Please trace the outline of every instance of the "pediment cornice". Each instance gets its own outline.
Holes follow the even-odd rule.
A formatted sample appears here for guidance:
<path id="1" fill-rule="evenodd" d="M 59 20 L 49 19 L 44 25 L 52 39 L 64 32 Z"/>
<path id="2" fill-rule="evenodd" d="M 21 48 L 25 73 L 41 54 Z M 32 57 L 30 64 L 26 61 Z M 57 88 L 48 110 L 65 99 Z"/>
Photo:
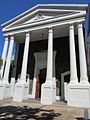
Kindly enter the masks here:
<path id="1" fill-rule="evenodd" d="M 34 7 L 20 15 L 9 21 L 3 24 L 2 23 L 3 31 L 7 31 L 8 29 L 12 29 L 18 26 L 20 27 L 24 25 L 25 26 L 27 26 L 27 24 L 38 24 L 39 22 L 41 23 L 50 21 L 52 18 L 52 22 L 55 19 L 62 18 L 60 19 L 65 18 L 67 17 L 67 19 L 69 15 L 70 16 L 72 17 L 74 15 L 81 15 L 85 16 L 87 7 L 87 4 L 83 5 L 84 6 L 80 5 L 66 4 L 65 5 L 59 4 L 43 4 L 45 5 L 41 4 L 43 5 L 38 5 Z"/>

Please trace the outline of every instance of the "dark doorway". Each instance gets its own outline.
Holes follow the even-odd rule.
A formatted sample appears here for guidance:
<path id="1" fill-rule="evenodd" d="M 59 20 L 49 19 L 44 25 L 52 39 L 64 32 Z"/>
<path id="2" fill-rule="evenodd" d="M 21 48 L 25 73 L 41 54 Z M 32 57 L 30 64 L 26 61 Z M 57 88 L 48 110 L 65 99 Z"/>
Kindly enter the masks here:
<path id="1" fill-rule="evenodd" d="M 39 76 L 40 84 L 40 90 L 39 97 L 41 97 L 41 87 L 44 82 L 45 84 L 46 78 L 46 68 L 42 69 L 41 68 Z"/>

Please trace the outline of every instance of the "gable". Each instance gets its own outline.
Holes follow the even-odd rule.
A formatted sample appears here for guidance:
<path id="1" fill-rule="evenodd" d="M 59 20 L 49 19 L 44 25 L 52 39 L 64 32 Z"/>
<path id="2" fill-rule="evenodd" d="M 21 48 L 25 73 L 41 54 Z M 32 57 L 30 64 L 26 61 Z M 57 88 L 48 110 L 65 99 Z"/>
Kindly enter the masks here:
<path id="1" fill-rule="evenodd" d="M 50 10 L 49 9 L 47 13 L 46 10 L 40 11 L 42 10 L 38 10 L 38 12 L 36 14 L 30 15 L 27 17 L 23 19 L 23 17 L 21 20 L 17 21 L 14 23 L 13 23 L 7 27 L 14 27 L 20 25 L 28 24 L 37 23 L 38 22 L 47 20 L 52 19 L 58 17 L 62 17 L 74 14 L 79 13 L 79 11 L 66 11 L 58 10 L 60 11 L 56 10 L 58 11 L 54 10 L 56 11 L 52 10 L 53 11 Z"/>
<path id="2" fill-rule="evenodd" d="M 42 11 L 38 11 L 37 13 L 33 15 L 29 15 L 28 17 L 25 17 L 17 21 L 16 21 L 13 23 L 5 27 L 5 28 L 9 28 L 14 27 L 20 25 L 30 24 L 35 23 L 42 21 L 43 21 L 56 18 L 58 17 L 62 17 L 61 18 L 65 16 L 73 15 L 81 12 L 79 11 L 66 11 L 58 10 L 60 11 L 56 10 L 58 11 L 54 10 L 56 11 L 52 10 L 54 11 L 52 12 L 49 10 L 47 13 L 44 9 L 42 13 Z"/>
<path id="3" fill-rule="evenodd" d="M 9 21 L 2 25 L 2 28 L 4 25 L 4 29 L 12 28 L 18 26 L 26 25 L 29 24 L 38 23 L 42 21 L 46 21 L 51 19 L 55 19 L 55 18 L 59 17 L 63 18 L 65 15 L 65 17 L 80 13 L 84 13 L 86 12 L 84 7 L 80 6 L 80 9 L 79 6 L 75 6 L 71 5 L 73 6 L 72 8 L 70 5 L 66 5 L 66 7 L 62 5 L 56 5 L 56 6 L 51 4 L 51 6 L 47 5 L 49 6 L 43 5 L 37 5 L 36 7 L 32 8 L 26 12 Z M 79 9 L 76 9 L 77 8 Z M 82 8 L 84 9 L 81 9 Z M 25 14 L 26 13 L 28 14 Z"/>
<path id="4" fill-rule="evenodd" d="M 24 22 L 25 23 L 37 22 L 38 21 L 45 20 L 53 18 L 62 16 L 71 14 L 79 12 L 80 11 L 76 11 L 66 10 L 68 11 L 64 10 L 62 10 L 58 9 L 60 10 L 56 9 L 57 10 L 51 9 L 46 9 L 40 10 L 40 8 L 35 16 L 34 14 L 34 17 Z"/>

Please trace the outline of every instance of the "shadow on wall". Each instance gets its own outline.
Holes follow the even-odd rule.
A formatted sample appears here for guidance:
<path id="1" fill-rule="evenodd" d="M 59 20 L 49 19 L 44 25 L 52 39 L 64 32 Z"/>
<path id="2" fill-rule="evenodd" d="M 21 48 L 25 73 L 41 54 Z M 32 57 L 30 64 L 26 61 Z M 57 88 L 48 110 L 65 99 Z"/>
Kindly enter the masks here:
<path id="1" fill-rule="evenodd" d="M 76 120 L 84 120 L 84 118 L 76 118 Z M 88 120 L 90 120 L 89 118 Z"/>
<path id="2" fill-rule="evenodd" d="M 26 106 L 21 107 L 19 106 L 4 106 L 0 107 L 0 120 L 29 120 L 29 119 L 33 120 L 31 119 L 36 120 L 52 120 L 56 117 L 60 116 L 62 114 L 56 113 L 54 113 L 54 110 L 43 110 L 41 106 L 41 108 L 33 108 Z"/>

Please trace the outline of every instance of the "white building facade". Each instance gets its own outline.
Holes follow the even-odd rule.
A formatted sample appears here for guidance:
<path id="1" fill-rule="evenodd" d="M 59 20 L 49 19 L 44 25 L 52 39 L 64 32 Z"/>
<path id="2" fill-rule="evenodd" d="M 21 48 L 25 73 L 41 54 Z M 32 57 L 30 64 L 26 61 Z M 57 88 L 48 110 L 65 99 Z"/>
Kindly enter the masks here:
<path id="1" fill-rule="evenodd" d="M 25 12 L 11 20 L 3 24 L 2 25 L 2 30 L 5 37 L 5 41 L 2 55 L 3 63 L 2 67 L 0 71 L 1 76 L 0 83 L 0 99 L 3 99 L 9 97 L 13 97 L 14 102 L 15 101 L 21 101 L 30 98 L 35 98 L 36 94 L 40 93 L 41 99 L 41 103 L 44 104 L 53 104 L 57 99 L 59 100 L 61 99 L 66 100 L 68 105 L 75 106 L 86 107 L 90 107 L 90 85 L 88 81 L 87 70 L 86 57 L 85 53 L 84 40 L 83 26 L 85 21 L 86 13 L 88 6 L 87 4 L 82 4 L 84 5 L 78 4 L 40 4 L 42 5 L 37 5 L 34 7 Z M 61 72 L 58 71 L 58 67 L 57 61 L 59 61 L 58 57 L 57 59 L 59 49 L 63 47 L 62 54 L 64 59 L 66 59 L 64 53 L 64 49 L 66 49 L 66 54 L 65 52 L 66 56 L 68 52 L 68 48 L 67 50 L 64 43 L 61 47 L 57 42 L 56 49 L 58 45 L 60 48 L 58 47 L 58 52 L 54 47 L 55 42 L 60 41 L 64 42 L 62 41 L 67 41 L 69 45 L 69 65 L 68 70 Z M 11 77 L 11 82 L 9 84 L 9 76 L 11 60 L 14 44 L 15 42 L 16 46 L 16 50 L 14 64 L 15 64 L 14 69 L 14 73 L 17 75 L 12 78 Z M 38 78 L 40 79 L 38 75 L 40 74 L 40 70 L 46 68 L 46 74 L 45 79 L 41 85 L 40 91 L 38 93 L 39 86 L 37 90 L 37 82 Z M 61 81 L 60 87 L 61 85 L 61 97 L 56 95 L 57 87 L 56 88 L 57 81 L 56 83 L 57 79 L 56 73 L 57 71 Z M 33 68 L 34 70 L 32 80 L 32 91 L 33 92 L 29 93 L 30 85 L 30 79 L 29 75 L 32 74 L 27 75 L 27 71 L 29 71 Z M 34 42 L 36 46 L 33 49 L 34 63 L 34 67 L 29 67 L 30 65 L 29 64 L 33 62 L 33 61 L 32 57 L 30 57 L 32 49 L 30 48 Z M 68 81 L 68 84 L 64 84 L 64 76 L 70 74 L 70 77 Z M 45 46 L 44 41 L 45 39 L 47 44 L 45 49 L 43 49 Z M 79 76 L 77 70 L 77 69 L 79 63 Z M 39 41 L 41 41 L 41 46 L 38 45 Z M 77 56 L 76 48 L 78 48 L 78 54 Z M 60 62 L 62 59 L 62 64 L 63 62 L 62 57 L 61 55 Z M 77 62 L 77 57 L 79 60 L 78 64 Z M 76 38 L 77 39 L 77 43 L 79 44 L 76 44 Z M 34 51 L 36 48 L 37 47 L 37 51 Z M 7 56 L 6 57 L 7 50 L 8 52 Z M 63 66 L 66 66 L 65 62 Z M 55 68 L 57 63 L 57 69 Z M 9 45 L 9 41 L 10 41 L 10 45 Z M 9 50 L 8 48 L 8 44 L 9 46 Z M 19 46 L 23 46 L 23 48 L 21 47 Z M 31 61 L 30 63 L 27 61 Z M 65 69 L 62 67 L 61 65 L 62 69 Z M 6 64 L 5 62 L 6 59 Z"/>

